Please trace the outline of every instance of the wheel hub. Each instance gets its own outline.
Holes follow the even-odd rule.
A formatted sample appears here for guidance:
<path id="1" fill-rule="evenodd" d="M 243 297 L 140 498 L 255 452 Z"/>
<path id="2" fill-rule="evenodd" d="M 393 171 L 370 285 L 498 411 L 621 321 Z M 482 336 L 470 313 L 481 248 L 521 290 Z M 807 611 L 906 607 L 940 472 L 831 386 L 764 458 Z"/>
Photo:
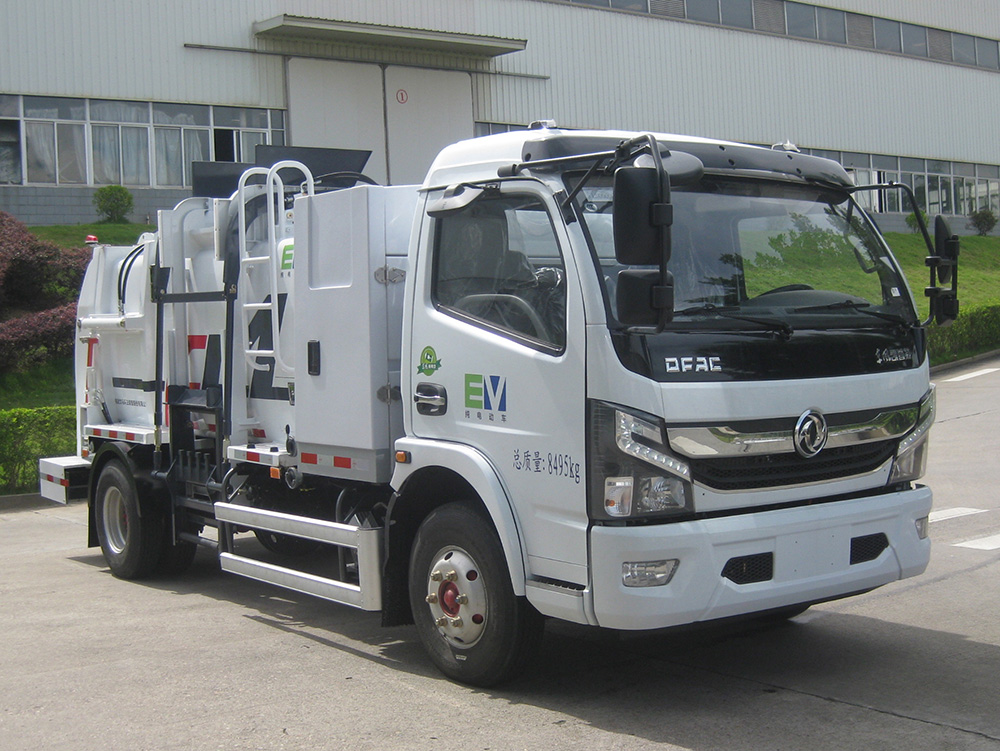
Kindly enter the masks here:
<path id="1" fill-rule="evenodd" d="M 103 511 L 103 520 L 107 538 L 107 543 L 113 554 L 120 555 L 124 550 L 126 545 L 128 532 L 128 520 L 127 511 L 121 491 L 115 487 L 110 487 L 104 496 Z"/>
<path id="2" fill-rule="evenodd" d="M 457 547 L 448 547 L 439 552 L 429 570 L 426 600 L 433 620 L 440 634 L 455 648 L 468 648 L 475 644 L 483 634 L 488 614 L 487 609 L 486 589 L 477 564 L 467 552 Z"/>

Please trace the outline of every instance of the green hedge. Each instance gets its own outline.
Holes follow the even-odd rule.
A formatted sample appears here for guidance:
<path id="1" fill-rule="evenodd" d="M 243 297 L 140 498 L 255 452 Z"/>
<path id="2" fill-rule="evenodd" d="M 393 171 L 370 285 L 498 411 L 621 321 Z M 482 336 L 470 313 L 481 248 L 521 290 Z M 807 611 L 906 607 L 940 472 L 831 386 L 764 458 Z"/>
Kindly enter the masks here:
<path id="1" fill-rule="evenodd" d="M 939 327 L 932 324 L 929 328 L 929 344 L 931 364 L 938 365 L 990 351 L 1000 349 L 1000 303 L 962 309 L 957 320 L 946 327 Z"/>
<path id="2" fill-rule="evenodd" d="M 45 457 L 74 455 L 76 448 L 76 429 L 75 406 L 30 408 L 22 408 L 0 411 L 0 494 L 9 494 L 38 491 L 38 459 Z"/>

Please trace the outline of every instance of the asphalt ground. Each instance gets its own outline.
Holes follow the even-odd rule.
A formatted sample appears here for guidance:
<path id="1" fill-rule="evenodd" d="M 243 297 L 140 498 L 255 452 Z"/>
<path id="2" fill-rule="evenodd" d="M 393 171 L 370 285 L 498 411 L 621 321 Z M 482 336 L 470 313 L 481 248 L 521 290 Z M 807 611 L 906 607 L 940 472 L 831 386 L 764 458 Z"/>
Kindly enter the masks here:
<path id="1" fill-rule="evenodd" d="M 213 555 L 203 550 L 183 577 L 130 583 L 112 578 L 98 549 L 86 548 L 86 505 L 57 506 L 31 496 L 0 501 L 0 750 L 81 749 L 676 749 L 734 751 L 751 749 L 1000 750 L 1000 432 L 1000 359 L 986 359 L 938 374 L 938 412 L 926 482 L 935 490 L 932 561 L 926 573 L 858 597 L 814 607 L 791 622 L 723 627 L 628 637 L 550 621 L 540 659 L 523 678 L 498 690 L 479 690 L 451 683 L 429 666 L 411 627 L 382 629 L 377 616 L 220 572 Z"/>

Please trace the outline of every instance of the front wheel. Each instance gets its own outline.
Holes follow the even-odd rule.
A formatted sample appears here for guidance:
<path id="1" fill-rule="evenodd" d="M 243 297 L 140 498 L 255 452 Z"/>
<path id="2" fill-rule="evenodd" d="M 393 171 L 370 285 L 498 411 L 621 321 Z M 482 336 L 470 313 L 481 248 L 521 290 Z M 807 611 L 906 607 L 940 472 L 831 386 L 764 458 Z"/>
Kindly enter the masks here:
<path id="1" fill-rule="evenodd" d="M 525 599 L 514 594 L 509 573 L 497 533 L 488 520 L 463 504 L 453 503 L 437 508 L 423 522 L 417 533 L 411 556 L 409 581 L 410 601 L 419 637 L 434 664 L 449 678 L 474 686 L 490 686 L 512 678 L 524 668 L 540 644 L 544 620 Z"/>
<path id="2" fill-rule="evenodd" d="M 125 579 L 141 579 L 153 573 L 160 559 L 164 544 L 163 524 L 164 520 L 163 511 L 151 503 L 144 503 L 140 514 L 140 501 L 133 481 L 123 463 L 118 460 L 111 460 L 103 467 L 97 483 L 94 512 L 100 546 L 113 575 Z"/>

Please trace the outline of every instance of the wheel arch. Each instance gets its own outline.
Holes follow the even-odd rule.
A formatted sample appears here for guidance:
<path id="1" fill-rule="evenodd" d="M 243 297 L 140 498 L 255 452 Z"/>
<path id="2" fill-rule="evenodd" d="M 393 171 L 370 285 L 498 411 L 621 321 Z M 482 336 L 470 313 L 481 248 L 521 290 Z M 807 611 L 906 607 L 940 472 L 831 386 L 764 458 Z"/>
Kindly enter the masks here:
<path id="1" fill-rule="evenodd" d="M 508 495 L 493 467 L 481 453 L 469 447 L 460 445 L 442 445 L 437 442 L 401 438 L 396 447 L 420 458 L 420 464 L 398 465 L 391 484 L 396 490 L 390 503 L 386 521 L 385 558 L 383 569 L 383 625 L 397 625 L 413 622 L 408 599 L 408 573 L 410 552 L 417 529 L 431 511 L 447 503 L 461 501 L 484 516 L 493 526 L 499 538 L 515 595 L 524 596 L 526 570 L 521 532 Z"/>

